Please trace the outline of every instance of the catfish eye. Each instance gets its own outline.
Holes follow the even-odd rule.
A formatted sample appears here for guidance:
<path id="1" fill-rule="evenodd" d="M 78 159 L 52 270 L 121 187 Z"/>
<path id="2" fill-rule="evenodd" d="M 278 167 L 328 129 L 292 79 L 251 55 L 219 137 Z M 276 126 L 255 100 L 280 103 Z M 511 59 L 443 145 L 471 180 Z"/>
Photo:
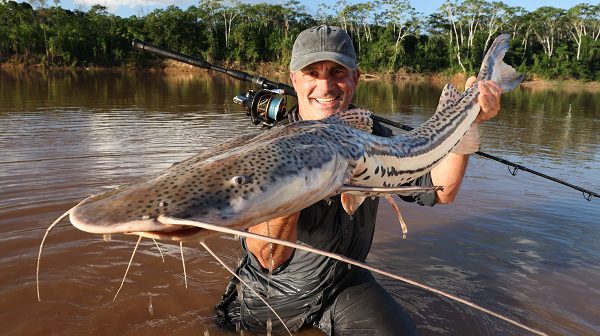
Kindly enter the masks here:
<path id="1" fill-rule="evenodd" d="M 234 185 L 239 186 L 243 185 L 247 183 L 247 178 L 244 176 L 234 176 L 231 180 L 231 181 Z"/>

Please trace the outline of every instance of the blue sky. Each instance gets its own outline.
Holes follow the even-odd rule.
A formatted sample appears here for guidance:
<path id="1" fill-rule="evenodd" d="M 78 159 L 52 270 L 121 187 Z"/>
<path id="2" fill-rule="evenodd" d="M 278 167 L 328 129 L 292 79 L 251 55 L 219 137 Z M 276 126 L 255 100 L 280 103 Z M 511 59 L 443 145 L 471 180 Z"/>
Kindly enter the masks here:
<path id="1" fill-rule="evenodd" d="M 124 17 L 135 15 L 143 15 L 157 8 L 164 8 L 170 5 L 175 5 L 184 9 L 192 5 L 196 5 L 200 1 L 178 0 L 169 0 L 165 1 L 149 0 L 60 0 L 60 6 L 69 9 L 76 9 L 87 10 L 92 5 L 98 3 L 109 7 L 109 11 L 114 14 Z M 545 1 L 503 0 L 503 2 L 511 6 L 521 6 L 530 11 L 542 6 L 552 6 L 566 9 L 570 8 L 579 3 L 590 3 L 590 1 L 582 0 L 563 0 Z M 426 14 L 430 14 L 438 9 L 445 0 L 435 0 L 431 1 L 423 0 L 411 0 L 411 4 L 418 11 Z M 304 0 L 300 0 L 309 10 L 310 13 L 314 13 L 319 3 L 332 3 L 332 1 L 322 0 L 312 1 Z M 272 3 L 285 3 L 286 1 L 282 0 L 244 1 L 242 2 L 251 3 L 265 2 Z M 348 2 L 353 3 L 362 2 L 359 0 L 349 0 Z"/>

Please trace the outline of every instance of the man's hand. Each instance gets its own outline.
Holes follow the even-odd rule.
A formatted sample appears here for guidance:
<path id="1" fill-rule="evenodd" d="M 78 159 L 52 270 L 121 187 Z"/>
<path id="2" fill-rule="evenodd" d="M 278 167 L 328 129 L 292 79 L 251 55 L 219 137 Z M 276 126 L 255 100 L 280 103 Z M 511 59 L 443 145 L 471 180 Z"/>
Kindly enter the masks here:
<path id="1" fill-rule="evenodd" d="M 479 124 L 490 119 L 491 119 L 497 115 L 500 109 L 500 97 L 502 90 L 499 85 L 492 81 L 483 81 L 478 84 L 479 90 L 478 102 L 481 108 L 480 112 L 475 121 L 475 123 Z M 477 77 L 473 76 L 468 78 L 465 84 L 465 88 L 469 88 L 475 81 Z"/>

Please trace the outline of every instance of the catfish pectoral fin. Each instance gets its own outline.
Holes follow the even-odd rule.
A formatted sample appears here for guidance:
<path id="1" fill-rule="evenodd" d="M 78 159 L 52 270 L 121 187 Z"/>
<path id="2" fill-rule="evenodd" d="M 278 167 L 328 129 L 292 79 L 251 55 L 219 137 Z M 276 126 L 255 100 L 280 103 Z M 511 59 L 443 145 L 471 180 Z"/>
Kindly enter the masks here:
<path id="1" fill-rule="evenodd" d="M 395 195 L 393 194 L 404 196 L 416 196 L 423 193 L 434 192 L 439 190 L 443 190 L 444 186 L 430 186 L 426 187 L 420 186 L 411 186 L 389 187 L 373 187 L 365 186 L 347 185 L 343 185 L 337 192 L 360 196 L 374 196 Z"/>

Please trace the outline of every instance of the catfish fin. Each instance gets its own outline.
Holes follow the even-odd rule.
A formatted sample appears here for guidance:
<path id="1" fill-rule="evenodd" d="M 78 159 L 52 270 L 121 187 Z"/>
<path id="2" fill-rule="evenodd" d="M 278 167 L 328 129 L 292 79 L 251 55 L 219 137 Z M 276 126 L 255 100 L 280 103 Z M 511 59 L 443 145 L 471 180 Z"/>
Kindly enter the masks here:
<path id="1" fill-rule="evenodd" d="M 345 193 L 357 196 L 366 196 L 364 197 L 373 196 L 397 195 L 406 196 L 414 196 L 418 195 L 422 193 L 433 192 L 444 189 L 440 186 L 423 187 L 421 186 L 411 186 L 389 187 L 372 187 L 351 185 L 345 184 L 338 191 L 338 193 Z"/>
<path id="2" fill-rule="evenodd" d="M 352 216 L 358 208 L 363 202 L 365 200 L 366 196 L 354 195 L 347 193 L 342 193 L 341 196 L 341 202 L 343 207 L 346 212 L 347 213 Z"/>
<path id="3" fill-rule="evenodd" d="M 352 127 L 363 130 L 367 132 L 372 133 L 373 119 L 371 118 L 372 112 L 365 109 L 359 109 L 357 108 L 339 112 L 334 115 L 327 118 L 331 121 L 336 121 L 344 123 Z"/>
<path id="4" fill-rule="evenodd" d="M 448 82 L 444 87 L 440 96 L 438 104 L 436 108 L 436 113 L 444 109 L 449 106 L 453 105 L 461 99 L 461 93 L 457 90 L 455 86 Z"/>
<path id="5" fill-rule="evenodd" d="M 384 197 L 392 207 L 396 215 L 396 216 L 400 223 L 402 230 L 403 234 L 402 238 L 406 240 L 407 230 L 408 232 L 407 227 L 406 222 L 405 222 L 398 206 L 396 202 L 391 195 L 386 195 Z"/>

